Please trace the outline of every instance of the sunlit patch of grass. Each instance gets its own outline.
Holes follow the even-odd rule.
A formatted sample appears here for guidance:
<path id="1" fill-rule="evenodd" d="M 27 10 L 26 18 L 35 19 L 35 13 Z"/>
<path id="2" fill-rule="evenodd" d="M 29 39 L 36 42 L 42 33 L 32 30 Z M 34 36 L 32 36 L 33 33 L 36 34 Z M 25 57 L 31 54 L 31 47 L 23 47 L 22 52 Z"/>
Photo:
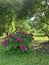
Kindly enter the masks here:
<path id="1" fill-rule="evenodd" d="M 45 37 L 34 37 L 34 40 L 41 41 L 41 42 L 48 41 L 49 40 L 48 37 L 44 36 Z"/>

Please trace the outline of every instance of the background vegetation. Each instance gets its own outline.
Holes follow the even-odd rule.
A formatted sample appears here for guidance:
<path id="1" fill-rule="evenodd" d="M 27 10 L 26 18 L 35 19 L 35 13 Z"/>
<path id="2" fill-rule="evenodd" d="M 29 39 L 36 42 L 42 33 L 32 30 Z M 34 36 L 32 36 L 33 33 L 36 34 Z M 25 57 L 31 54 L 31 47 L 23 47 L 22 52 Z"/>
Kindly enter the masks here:
<path id="1" fill-rule="evenodd" d="M 49 0 L 0 0 L 0 65 L 42 65 L 40 64 L 45 65 L 49 65 Z M 28 53 L 24 53 L 22 54 L 19 52 L 18 52 L 15 54 L 8 55 L 4 54 L 4 52 L 1 45 L 2 45 L 1 40 L 2 42 L 2 38 L 7 37 L 10 33 L 14 34 L 17 30 L 17 32 L 20 31 L 24 31 L 28 33 L 28 35 L 31 31 L 32 32 L 34 37 L 34 41 L 30 44 L 30 51 L 29 49 Z"/>

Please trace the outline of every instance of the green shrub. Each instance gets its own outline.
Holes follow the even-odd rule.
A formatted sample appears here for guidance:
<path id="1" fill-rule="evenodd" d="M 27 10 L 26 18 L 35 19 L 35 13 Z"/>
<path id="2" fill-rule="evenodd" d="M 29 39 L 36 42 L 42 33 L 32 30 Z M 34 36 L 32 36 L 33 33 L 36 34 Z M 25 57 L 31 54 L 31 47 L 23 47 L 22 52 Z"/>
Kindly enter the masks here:
<path id="1" fill-rule="evenodd" d="M 9 34 L 8 37 L 3 39 L 2 44 L 2 45 L 5 49 L 5 51 L 10 53 L 18 51 L 25 52 L 29 50 L 29 43 L 32 42 L 33 38 L 33 34 L 31 33 L 27 34 L 27 33 L 23 31 L 21 32 L 17 32 L 14 34 Z"/>

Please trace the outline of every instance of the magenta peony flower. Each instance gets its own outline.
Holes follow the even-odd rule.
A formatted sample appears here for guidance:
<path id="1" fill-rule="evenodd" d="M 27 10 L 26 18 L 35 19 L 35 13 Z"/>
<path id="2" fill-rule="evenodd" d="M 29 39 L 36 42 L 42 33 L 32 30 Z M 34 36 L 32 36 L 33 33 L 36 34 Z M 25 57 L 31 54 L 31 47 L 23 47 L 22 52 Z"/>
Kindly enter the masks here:
<path id="1" fill-rule="evenodd" d="M 13 37 L 13 34 L 9 34 L 8 37 L 11 38 Z"/>
<path id="2" fill-rule="evenodd" d="M 6 46 L 6 42 L 9 40 L 5 38 L 2 42 L 2 46 Z"/>
<path id="3" fill-rule="evenodd" d="M 27 47 L 23 45 L 19 47 L 21 48 L 19 49 L 26 51 L 27 49 Z"/>
<path id="4" fill-rule="evenodd" d="M 26 34 L 26 32 L 22 31 L 21 34 Z"/>
<path id="5" fill-rule="evenodd" d="M 21 37 L 18 37 L 17 40 L 18 42 L 22 42 L 23 41 Z"/>
<path id="6" fill-rule="evenodd" d="M 25 31 L 21 31 L 23 32 L 21 32 L 19 33 L 27 36 L 28 35 Z"/>
<path id="7" fill-rule="evenodd" d="M 7 46 L 7 44 L 6 43 L 2 43 L 2 46 Z"/>

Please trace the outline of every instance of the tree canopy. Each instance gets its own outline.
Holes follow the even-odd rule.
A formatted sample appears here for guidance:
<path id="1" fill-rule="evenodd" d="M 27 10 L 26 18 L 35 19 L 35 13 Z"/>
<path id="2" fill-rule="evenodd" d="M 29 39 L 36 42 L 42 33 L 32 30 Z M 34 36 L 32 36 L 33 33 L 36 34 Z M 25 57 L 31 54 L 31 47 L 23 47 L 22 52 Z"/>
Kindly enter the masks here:
<path id="1" fill-rule="evenodd" d="M 17 22 L 19 22 L 20 21 L 22 26 L 22 22 L 21 21 L 24 21 L 25 22 L 24 20 L 26 20 L 26 19 L 30 19 L 30 18 L 35 16 L 36 18 L 35 19 L 36 20 L 38 25 L 39 25 L 38 29 L 40 29 L 45 32 L 44 33 L 49 37 L 49 3 L 48 0 L 0 0 L 0 32 L 6 32 L 7 34 L 8 32 L 10 33 L 10 32 L 14 32 L 16 30 L 16 27 L 18 27 Z M 20 21 L 20 20 L 22 20 Z M 37 25 L 36 25 L 37 26 Z M 23 27 L 23 26 L 22 27 Z"/>

